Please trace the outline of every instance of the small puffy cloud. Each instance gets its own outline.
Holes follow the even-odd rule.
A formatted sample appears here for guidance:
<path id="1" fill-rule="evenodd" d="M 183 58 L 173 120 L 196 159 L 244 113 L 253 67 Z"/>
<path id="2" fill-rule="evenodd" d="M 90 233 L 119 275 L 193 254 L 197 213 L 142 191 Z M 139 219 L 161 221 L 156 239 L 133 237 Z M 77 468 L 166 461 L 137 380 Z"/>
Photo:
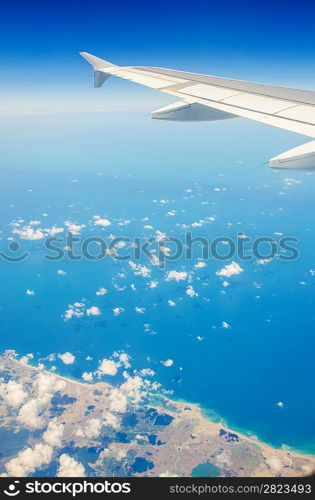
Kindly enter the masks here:
<path id="1" fill-rule="evenodd" d="M 52 396 L 55 392 L 64 390 L 67 385 L 65 381 L 51 375 L 39 373 L 33 384 L 33 388 L 35 397 L 21 406 L 17 419 L 27 428 L 34 429 L 38 429 L 44 427 L 48 408 L 49 409 Z"/>
<path id="2" fill-rule="evenodd" d="M 122 364 L 123 364 L 126 369 L 129 368 L 130 368 L 130 358 L 128 354 L 126 353 L 122 353 L 120 354 L 119 355 L 119 359 Z"/>
<path id="3" fill-rule="evenodd" d="M 96 316 L 101 315 L 101 313 L 100 309 L 96 306 L 93 306 L 87 309 L 86 308 L 86 313 L 89 317 L 91 315 Z"/>
<path id="4" fill-rule="evenodd" d="M 31 221 L 28 225 L 21 227 L 13 229 L 11 233 L 18 234 L 21 239 L 30 240 L 39 240 L 44 238 L 48 236 L 53 236 L 64 231 L 64 228 L 54 226 L 50 228 L 35 228 L 32 226 L 38 226 L 40 223 L 40 221 Z M 15 224 L 15 226 L 19 226 L 19 224 Z"/>
<path id="5" fill-rule="evenodd" d="M 73 318 L 74 317 L 83 317 L 84 313 L 84 308 L 85 304 L 83 303 L 77 302 L 72 305 L 72 304 L 69 305 L 63 316 L 65 322 Z"/>
<path id="6" fill-rule="evenodd" d="M 82 375 L 83 380 L 87 382 L 89 382 L 93 381 L 93 376 L 92 372 L 84 372 Z"/>
<path id="7" fill-rule="evenodd" d="M 171 359 L 167 359 L 166 361 L 161 361 L 161 362 L 165 367 L 169 367 L 173 365 L 174 363 L 175 362 Z"/>
<path id="8" fill-rule="evenodd" d="M 44 232 L 40 229 L 33 229 L 35 228 L 28 226 L 23 227 L 25 228 L 19 229 L 14 229 L 13 228 L 12 233 L 18 234 L 21 239 L 32 240 L 39 240 L 44 238 L 45 236 Z"/>
<path id="9" fill-rule="evenodd" d="M 32 448 L 28 448 L 22 451 L 14 458 L 8 462 L 7 462 L 5 466 L 8 476 L 13 477 L 26 477 L 30 474 L 35 472 L 35 470 L 40 468 L 44 465 L 50 464 L 53 456 L 53 448 L 47 444 L 43 444 L 39 443 L 41 444 L 37 444 Z"/>
<path id="10" fill-rule="evenodd" d="M 224 321 L 223 320 L 221 324 L 222 328 L 227 329 L 231 329 L 231 326 L 229 325 L 230 324 Z"/>
<path id="11" fill-rule="evenodd" d="M 260 265 L 264 265 L 272 261 L 274 259 L 270 258 L 261 258 L 257 260 L 256 263 L 256 264 Z"/>
<path id="12" fill-rule="evenodd" d="M 67 382 L 58 378 L 54 376 L 43 373 L 39 373 L 33 385 L 39 396 L 43 395 L 47 395 L 48 393 L 52 394 L 58 391 L 61 391 L 65 389 L 67 385 Z"/>
<path id="13" fill-rule="evenodd" d="M 198 261 L 200 262 L 196 263 L 194 267 L 197 269 L 200 269 L 206 267 L 206 263 L 203 261 Z"/>
<path id="14" fill-rule="evenodd" d="M 129 261 L 129 265 L 134 272 L 135 275 L 137 275 L 145 277 L 149 277 L 151 273 L 151 269 L 143 265 L 137 264 L 131 261 Z"/>
<path id="15" fill-rule="evenodd" d="M 103 359 L 100 363 L 98 370 L 103 374 L 113 376 L 117 374 L 117 367 L 116 363 L 112 360 L 107 359 Z"/>
<path id="16" fill-rule="evenodd" d="M 75 360 L 75 356 L 69 352 L 67 352 L 63 354 L 58 354 L 58 358 L 62 360 L 64 364 L 73 364 Z"/>
<path id="17" fill-rule="evenodd" d="M 25 365 L 27 365 L 30 359 L 33 359 L 33 354 L 29 354 L 22 356 L 19 360 L 19 362 Z"/>
<path id="18" fill-rule="evenodd" d="M 152 369 L 148 368 L 147 368 L 140 370 L 141 375 L 146 376 L 154 376 L 155 374 L 155 373 Z"/>
<path id="19" fill-rule="evenodd" d="M 58 271 L 57 269 L 57 274 L 65 276 L 66 274 L 67 276 L 67 272 L 63 270 L 59 269 Z"/>
<path id="20" fill-rule="evenodd" d="M 111 222 L 107 219 L 99 217 L 101 216 L 96 215 L 94 216 L 93 217 L 94 221 L 94 225 L 103 226 L 101 227 L 106 227 L 111 225 Z"/>
<path id="21" fill-rule="evenodd" d="M 225 266 L 223 268 L 216 272 L 216 275 L 220 276 L 229 277 L 240 274 L 243 270 L 238 263 L 237 263 L 233 261 L 232 263 Z"/>
<path id="22" fill-rule="evenodd" d="M 58 424 L 55 420 L 51 420 L 53 421 L 50 421 L 46 431 L 43 434 L 43 439 L 45 443 L 53 447 L 57 446 L 61 446 L 64 428 L 64 424 Z"/>
<path id="23" fill-rule="evenodd" d="M 24 404 L 20 409 L 18 416 L 19 422 L 23 424 L 26 428 L 33 429 L 39 429 L 45 426 L 45 420 L 44 416 L 45 414 L 45 410 L 49 407 L 51 399 L 51 394 L 46 394 L 48 395 L 32 399 Z"/>
<path id="24" fill-rule="evenodd" d="M 109 397 L 109 406 L 111 411 L 121 413 L 125 413 L 127 409 L 127 405 L 128 403 L 126 395 L 122 393 L 119 389 L 115 388 L 111 391 L 111 393 Z"/>
<path id="25" fill-rule="evenodd" d="M 157 287 L 158 285 L 158 281 L 154 280 L 155 281 L 151 281 L 148 283 L 148 287 L 152 289 Z"/>
<path id="26" fill-rule="evenodd" d="M 70 233 L 74 235 L 79 235 L 82 229 L 86 227 L 84 224 L 79 225 L 74 223 L 70 221 L 65 221 L 64 223 Z"/>
<path id="27" fill-rule="evenodd" d="M 192 298 L 193 297 L 197 297 L 198 295 L 198 293 L 194 290 L 192 286 L 190 286 L 192 285 L 188 286 L 186 290 L 186 294 Z"/>
<path id="28" fill-rule="evenodd" d="M 107 289 L 106 289 L 102 287 L 101 287 L 96 291 L 96 295 L 98 296 L 102 296 L 106 294 L 107 293 Z"/>
<path id="29" fill-rule="evenodd" d="M 27 397 L 27 393 L 23 389 L 23 384 L 11 380 L 7 383 L 0 383 L 0 397 L 9 405 L 16 408 L 20 406 L 24 402 Z"/>
<path id="30" fill-rule="evenodd" d="M 168 281 L 173 280 L 177 281 L 186 280 L 188 276 L 187 272 L 183 271 L 180 271 L 172 270 L 168 272 L 165 278 L 167 282 Z"/>
<path id="31" fill-rule="evenodd" d="M 169 299 L 168 301 L 168 305 L 172 307 L 176 306 L 176 302 L 173 301 Z"/>
<path id="32" fill-rule="evenodd" d="M 276 403 L 278 407 L 283 408 L 284 407 L 284 403 L 281 401 L 280 401 Z"/>
<path id="33" fill-rule="evenodd" d="M 124 308 L 120 307 L 115 307 L 114 309 L 113 307 L 113 312 L 115 316 L 117 316 L 121 314 L 123 311 L 124 313 Z"/>
<path id="34" fill-rule="evenodd" d="M 85 477 L 85 470 L 82 464 L 78 462 L 67 454 L 62 454 L 59 459 L 59 466 L 57 472 L 57 477 Z"/>
<path id="35" fill-rule="evenodd" d="M 26 294 L 30 296 L 34 296 L 35 295 L 35 291 L 28 289 L 26 290 Z"/>
<path id="36" fill-rule="evenodd" d="M 145 312 L 145 308 L 139 307 L 135 307 L 135 311 L 140 314 L 144 314 Z"/>
<path id="37" fill-rule="evenodd" d="M 102 421 L 100 419 L 96 418 L 92 418 L 88 420 L 87 420 L 82 428 L 77 430 L 76 435 L 83 438 L 90 439 L 98 438 L 101 432 L 102 425 Z"/>
<path id="38" fill-rule="evenodd" d="M 120 425 L 120 421 L 118 417 L 112 413 L 108 411 L 107 411 L 105 412 L 104 412 L 102 417 L 103 419 L 103 425 L 111 427 L 115 429 L 118 429 Z"/>

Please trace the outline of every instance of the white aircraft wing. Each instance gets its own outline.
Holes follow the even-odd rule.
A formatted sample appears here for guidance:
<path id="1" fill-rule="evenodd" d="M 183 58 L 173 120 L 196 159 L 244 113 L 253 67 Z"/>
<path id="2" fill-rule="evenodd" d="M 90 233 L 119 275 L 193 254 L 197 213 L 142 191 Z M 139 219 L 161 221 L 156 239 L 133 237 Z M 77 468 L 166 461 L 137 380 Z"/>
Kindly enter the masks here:
<path id="1" fill-rule="evenodd" d="M 94 67 L 94 85 L 99 88 L 109 76 L 117 76 L 161 91 L 179 98 L 181 100 L 151 113 L 152 118 L 183 121 L 219 120 L 238 117 L 244 117 L 310 137 L 315 138 L 315 92 L 223 78 L 160 68 L 150 67 L 120 67 L 82 51 L 80 54 Z M 315 167 L 315 140 L 293 149 L 270 160 L 270 166 L 285 168 L 302 168 Z"/>

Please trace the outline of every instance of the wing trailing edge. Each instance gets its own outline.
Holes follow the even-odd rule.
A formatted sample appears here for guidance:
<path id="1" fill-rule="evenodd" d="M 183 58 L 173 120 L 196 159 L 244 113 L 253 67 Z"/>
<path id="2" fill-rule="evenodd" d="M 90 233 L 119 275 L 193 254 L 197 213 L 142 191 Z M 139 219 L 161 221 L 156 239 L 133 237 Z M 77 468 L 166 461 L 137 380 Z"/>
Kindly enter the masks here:
<path id="1" fill-rule="evenodd" d="M 177 97 L 181 100 L 151 113 L 152 118 L 179 121 L 209 121 L 240 117 L 254 120 L 262 123 L 307 136 L 315 139 L 315 92 L 311 91 L 281 87 L 252 82 L 243 81 L 153 67 L 138 67 L 134 66 L 120 67 L 86 52 L 79 52 L 94 68 L 94 87 L 100 87 L 111 75 L 126 79 Z M 270 166 L 276 168 L 315 168 L 315 140 L 311 142 L 270 159 Z"/>

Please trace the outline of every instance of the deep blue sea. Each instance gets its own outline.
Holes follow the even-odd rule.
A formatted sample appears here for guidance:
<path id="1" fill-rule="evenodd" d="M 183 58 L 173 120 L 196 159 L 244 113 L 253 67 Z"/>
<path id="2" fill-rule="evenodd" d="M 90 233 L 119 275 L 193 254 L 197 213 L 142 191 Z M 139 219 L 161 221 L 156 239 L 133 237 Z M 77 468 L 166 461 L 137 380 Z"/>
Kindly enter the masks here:
<path id="1" fill-rule="evenodd" d="M 198 403 L 205 411 L 219 415 L 233 428 L 252 433 L 275 446 L 287 445 L 303 451 L 315 452 L 314 357 L 315 278 L 314 237 L 314 213 L 315 172 L 273 171 L 263 164 L 270 157 L 303 142 L 305 138 L 241 120 L 215 124 L 175 124 L 151 122 L 140 113 L 121 113 L 1 117 L 0 248 L 10 257 L 29 251 L 30 256 L 21 262 L 12 263 L 1 257 L 0 308 L 1 350 L 14 349 L 21 355 L 32 353 L 36 362 L 52 353 L 72 352 L 77 361 L 69 366 L 55 360 L 58 373 L 80 379 L 83 373 L 97 368 L 98 360 L 109 357 L 114 351 L 123 350 L 130 355 L 134 369 L 150 368 L 156 372 L 156 380 L 176 398 Z M 183 241 L 188 230 L 195 237 L 238 241 L 238 232 L 252 239 L 268 236 L 278 242 L 286 236 L 297 238 L 294 247 L 299 251 L 299 257 L 288 262 L 277 257 L 260 264 L 255 257 L 245 261 L 235 255 L 225 261 L 211 258 L 204 267 L 195 268 L 201 257 L 201 247 L 196 244 L 191 260 L 182 256 L 159 269 L 144 255 L 134 263 L 148 267 L 150 275 L 136 274 L 128 260 L 114 259 L 108 255 L 102 259 L 72 261 L 66 256 L 57 262 L 45 259 L 44 239 L 25 240 L 11 230 L 29 225 L 33 221 L 41 221 L 32 228 L 65 227 L 64 220 L 81 226 L 80 241 L 93 236 L 110 242 L 111 235 L 132 238 L 156 237 L 156 230 Z M 98 307 L 102 315 L 77 317 L 64 322 L 63 313 L 75 302 Z M 235 261 L 244 271 L 226 278 L 215 273 Z M 185 280 L 166 280 L 167 274 L 171 270 L 188 274 Z M 94 216 L 109 219 L 111 226 L 96 225 Z M 12 238 L 20 244 L 20 251 L 7 251 Z M 107 288 L 107 295 L 95 295 L 100 287 Z M 117 316 L 112 311 L 117 307 L 125 309 Z M 160 361 L 174 360 L 168 368 Z M 154 289 L 148 285 L 153 281 L 159 282 Z M 195 296 L 186 293 L 191 286 Z M 222 253 L 227 245 L 221 242 Z M 19 226 L 11 225 L 20 219 Z M 56 235 L 65 238 L 65 232 Z"/>

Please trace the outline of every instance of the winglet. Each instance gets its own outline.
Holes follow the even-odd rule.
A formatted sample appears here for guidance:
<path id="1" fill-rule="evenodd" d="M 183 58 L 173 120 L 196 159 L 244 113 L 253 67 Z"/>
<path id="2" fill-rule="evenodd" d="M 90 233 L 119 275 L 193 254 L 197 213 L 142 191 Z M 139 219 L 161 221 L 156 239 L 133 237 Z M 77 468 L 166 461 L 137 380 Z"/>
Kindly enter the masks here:
<path id="1" fill-rule="evenodd" d="M 93 55 L 86 52 L 80 52 L 80 55 L 84 58 L 92 65 L 95 70 L 102 70 L 107 68 L 108 67 L 113 67 L 117 66 L 103 59 L 97 57 Z"/>
<path id="2" fill-rule="evenodd" d="M 116 68 L 116 65 L 95 56 L 86 52 L 80 52 L 80 55 L 85 59 L 93 66 L 94 72 L 94 87 L 101 87 L 104 82 L 112 75 L 106 72 L 106 69 L 112 68 Z"/>

